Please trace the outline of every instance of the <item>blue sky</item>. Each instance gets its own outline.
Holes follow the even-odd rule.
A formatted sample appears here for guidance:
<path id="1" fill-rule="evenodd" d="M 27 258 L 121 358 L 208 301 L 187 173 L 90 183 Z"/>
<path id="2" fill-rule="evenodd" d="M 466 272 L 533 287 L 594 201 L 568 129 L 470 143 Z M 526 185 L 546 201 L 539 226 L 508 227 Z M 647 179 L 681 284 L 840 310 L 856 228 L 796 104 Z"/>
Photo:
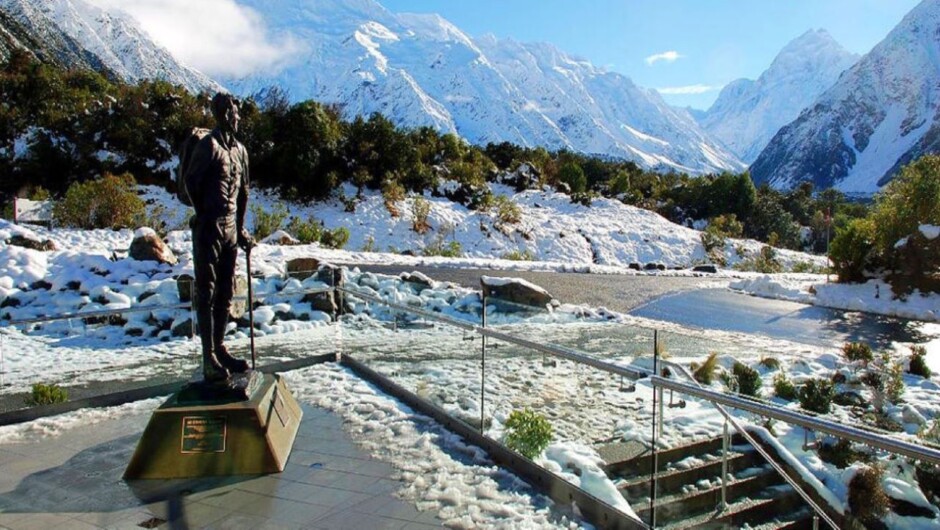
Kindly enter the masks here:
<path id="1" fill-rule="evenodd" d="M 722 86 L 735 79 L 743 77 L 755 79 L 766 69 L 783 46 L 809 29 L 825 29 L 848 50 L 861 54 L 868 53 L 920 0 L 523 0 L 378 0 L 392 12 L 431 12 L 440 14 L 474 37 L 489 33 L 524 41 L 543 41 L 629 76 L 640 85 L 653 88 L 701 87 L 702 93 L 663 95 L 672 104 L 706 109 L 713 102 Z M 678 58 L 647 62 L 647 57 L 676 51 Z"/>

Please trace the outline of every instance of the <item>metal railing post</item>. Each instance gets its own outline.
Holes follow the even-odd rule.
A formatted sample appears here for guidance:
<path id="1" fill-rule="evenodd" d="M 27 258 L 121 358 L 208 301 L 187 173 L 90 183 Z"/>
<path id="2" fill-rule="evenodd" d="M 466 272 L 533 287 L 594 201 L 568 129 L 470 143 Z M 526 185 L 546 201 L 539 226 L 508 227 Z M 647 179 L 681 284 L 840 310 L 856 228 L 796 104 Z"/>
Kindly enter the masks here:
<path id="1" fill-rule="evenodd" d="M 729 448 L 730 443 L 729 424 L 727 419 L 726 419 L 723 426 L 722 449 L 722 465 L 721 488 L 721 501 L 718 508 L 718 512 L 723 512 L 727 507 L 727 496 L 728 476 L 729 472 L 728 467 Z"/>
<path id="2" fill-rule="evenodd" d="M 481 380 L 480 423 L 480 432 L 483 433 L 485 428 L 485 379 L 487 344 L 487 337 L 485 333 L 481 335 Z M 484 330 L 486 329 L 486 298 L 485 291 L 481 293 L 482 306 L 481 323 Z"/>
<path id="3" fill-rule="evenodd" d="M 650 483 L 650 528 L 656 528 L 656 513 L 655 506 L 657 489 L 658 453 L 657 410 L 657 389 L 653 387 L 652 430 L 651 478 Z M 654 330 L 654 356 L 653 369 L 654 373 L 659 373 L 659 353 L 658 330 Z"/>

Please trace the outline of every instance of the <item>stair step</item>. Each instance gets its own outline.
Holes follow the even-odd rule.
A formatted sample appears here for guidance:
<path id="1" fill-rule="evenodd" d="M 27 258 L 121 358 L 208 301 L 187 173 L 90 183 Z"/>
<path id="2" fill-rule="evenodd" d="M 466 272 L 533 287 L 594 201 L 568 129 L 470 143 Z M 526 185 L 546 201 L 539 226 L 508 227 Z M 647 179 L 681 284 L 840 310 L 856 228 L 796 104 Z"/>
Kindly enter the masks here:
<path id="1" fill-rule="evenodd" d="M 751 528 L 756 530 L 797 529 L 804 530 L 806 522 L 812 527 L 812 521 L 805 516 L 805 510 L 799 509 L 799 496 L 791 490 L 787 494 L 777 497 L 761 499 L 741 499 L 728 505 L 722 512 L 708 511 L 683 520 L 665 520 L 657 514 L 658 527 L 670 530 L 710 530 L 725 529 L 729 530 L 742 528 L 746 524 Z"/>
<path id="2" fill-rule="evenodd" d="M 635 441 L 613 443 L 598 447 L 598 453 L 607 463 L 604 469 L 608 476 L 618 476 L 626 478 L 645 475 L 649 475 L 652 465 L 652 453 L 650 449 Z M 700 456 L 706 454 L 715 454 L 720 452 L 722 447 L 722 439 L 720 437 L 691 443 L 683 446 L 657 451 L 657 462 L 660 469 L 666 469 L 670 464 L 692 456 Z M 745 440 L 735 433 L 732 437 L 732 444 L 739 445 Z"/>
<path id="3" fill-rule="evenodd" d="M 667 495 L 678 492 L 685 486 L 689 484 L 694 484 L 704 479 L 720 478 L 722 467 L 722 460 L 720 455 L 708 455 L 704 458 L 692 463 L 687 467 L 675 468 L 660 472 L 657 477 L 658 496 Z M 619 481 L 615 481 L 618 488 L 628 501 L 645 497 L 649 498 L 650 482 L 650 475 L 645 475 Z M 757 452 L 753 450 L 730 453 L 728 459 L 728 471 L 732 475 L 761 464 L 762 460 Z"/>
<path id="4" fill-rule="evenodd" d="M 677 493 L 657 498 L 657 520 L 663 522 L 678 521 L 691 518 L 712 512 L 721 500 L 721 484 L 717 481 L 706 489 L 684 493 Z M 774 495 L 774 491 L 769 488 L 783 484 L 782 478 L 771 468 L 758 468 L 754 474 L 729 481 L 727 488 L 727 498 L 729 503 L 735 503 L 746 496 L 755 499 L 763 498 Z M 639 502 L 634 508 L 641 519 L 648 520 L 650 510 L 647 497 L 647 503 Z M 771 496 L 772 500 L 783 496 L 779 495 Z M 791 491 L 787 485 L 782 491 Z"/>

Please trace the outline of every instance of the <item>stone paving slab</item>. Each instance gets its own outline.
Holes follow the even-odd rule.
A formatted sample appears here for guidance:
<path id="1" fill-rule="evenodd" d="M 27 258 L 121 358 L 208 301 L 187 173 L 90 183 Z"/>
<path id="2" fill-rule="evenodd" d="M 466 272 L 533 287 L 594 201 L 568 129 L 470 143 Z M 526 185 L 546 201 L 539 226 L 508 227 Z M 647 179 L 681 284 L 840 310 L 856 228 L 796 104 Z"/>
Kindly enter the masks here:
<path id="1" fill-rule="evenodd" d="M 121 477 L 150 415 L 135 415 L 71 429 L 62 434 L 33 443 L 0 445 L 0 530 L 61 529 L 213 528 L 224 529 L 437 529 L 443 525 L 434 513 L 419 512 L 414 505 L 394 496 L 402 484 L 393 479 L 393 467 L 360 451 L 344 431 L 339 417 L 321 409 L 302 404 L 304 416 L 286 471 L 275 475 L 188 480 L 124 482 Z"/>

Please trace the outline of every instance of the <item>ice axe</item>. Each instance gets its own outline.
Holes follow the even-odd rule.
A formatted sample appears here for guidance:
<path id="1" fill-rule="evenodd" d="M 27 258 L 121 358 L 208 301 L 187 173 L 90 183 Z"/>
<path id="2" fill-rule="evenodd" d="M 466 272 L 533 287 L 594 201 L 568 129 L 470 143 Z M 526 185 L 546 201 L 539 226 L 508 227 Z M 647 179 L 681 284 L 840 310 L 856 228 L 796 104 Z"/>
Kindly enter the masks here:
<path id="1" fill-rule="evenodd" d="M 249 321 L 250 348 L 251 354 L 251 368 L 255 371 L 256 364 L 255 339 L 253 313 L 253 293 L 252 282 L 251 259 L 251 251 L 253 247 L 253 242 L 249 242 L 245 249 L 246 257 L 247 286 Z"/>

